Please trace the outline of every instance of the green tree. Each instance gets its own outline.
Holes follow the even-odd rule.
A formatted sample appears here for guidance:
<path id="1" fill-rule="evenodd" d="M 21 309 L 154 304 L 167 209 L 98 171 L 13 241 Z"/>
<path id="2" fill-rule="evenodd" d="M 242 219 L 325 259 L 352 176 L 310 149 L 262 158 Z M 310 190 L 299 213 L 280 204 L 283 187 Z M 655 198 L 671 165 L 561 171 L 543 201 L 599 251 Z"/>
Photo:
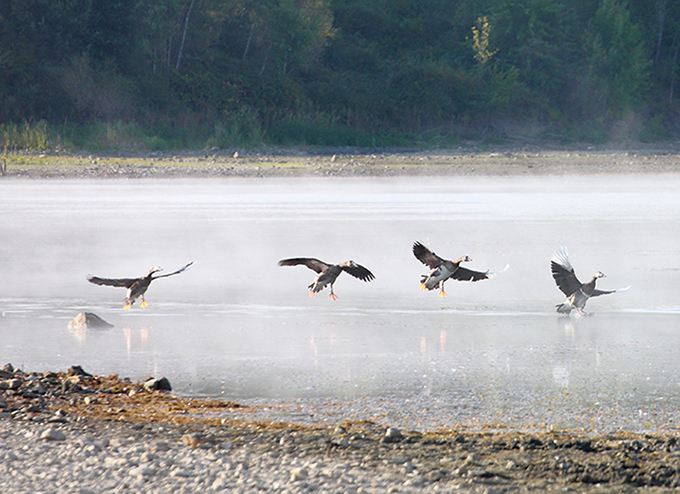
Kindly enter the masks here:
<path id="1" fill-rule="evenodd" d="M 74 103 L 71 83 L 77 71 L 82 74 L 86 62 L 88 74 L 102 81 L 108 80 L 98 72 L 119 76 L 135 46 L 130 20 L 133 6 L 131 0 L 64 0 L 57 2 L 46 0 L 7 0 L 0 3 L 0 112 L 0 118 L 4 120 L 37 119 L 44 118 L 59 121 L 69 118 L 79 119 L 118 113 L 121 107 L 114 100 L 121 94 L 110 83 L 106 90 L 99 84 L 93 84 L 89 87 L 75 87 L 75 94 L 81 96 L 83 91 L 92 90 L 90 101 L 97 107 L 86 108 Z"/>
<path id="2" fill-rule="evenodd" d="M 508 75 L 501 86 L 513 90 L 524 90 L 524 95 L 518 103 L 519 93 L 509 100 L 509 107 L 515 114 L 514 118 L 537 119 L 549 124 L 567 118 L 572 112 L 574 89 L 582 72 L 582 37 L 578 12 L 570 0 L 496 0 L 489 8 L 489 15 L 492 21 L 495 46 L 502 47 L 496 57 L 497 69 Z"/>
<path id="3" fill-rule="evenodd" d="M 678 81 L 680 77 L 680 2 L 669 0 L 656 0 L 652 2 L 641 0 L 634 0 L 629 4 L 632 17 L 639 20 L 640 26 L 652 60 L 652 66 L 650 73 L 649 119 L 646 125 L 647 134 L 646 138 L 650 139 L 669 138 L 680 129 L 680 103 L 677 96 L 678 92 Z"/>
<path id="4" fill-rule="evenodd" d="M 587 49 L 588 71 L 586 81 L 586 89 L 592 96 L 585 101 L 594 113 L 592 115 L 601 120 L 616 119 L 621 118 L 644 102 L 650 82 L 649 68 L 651 64 L 639 25 L 632 20 L 626 3 L 615 0 L 604 0 L 590 24 L 587 39 Z"/>

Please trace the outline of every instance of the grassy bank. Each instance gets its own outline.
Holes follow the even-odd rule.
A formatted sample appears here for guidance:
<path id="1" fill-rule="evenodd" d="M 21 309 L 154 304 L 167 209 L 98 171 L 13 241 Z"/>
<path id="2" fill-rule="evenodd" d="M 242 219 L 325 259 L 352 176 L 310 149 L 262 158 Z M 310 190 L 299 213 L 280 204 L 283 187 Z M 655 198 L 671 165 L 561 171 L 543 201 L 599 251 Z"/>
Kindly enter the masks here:
<path id="1" fill-rule="evenodd" d="M 541 128 L 502 127 L 489 129 L 436 127 L 418 132 L 402 132 L 392 129 L 361 129 L 345 125 L 340 119 L 321 114 L 291 117 L 266 125 L 246 111 L 228 115 L 217 123 L 187 122 L 154 126 L 144 126 L 134 123 L 100 121 L 87 124 L 77 124 L 67 121 L 57 125 L 44 121 L 0 124 L 0 149 L 12 152 L 30 152 L 67 151 L 73 153 L 145 153 L 157 151 L 168 153 L 212 149 L 232 150 L 293 149 L 304 148 L 369 150 L 369 152 L 405 149 L 424 151 L 447 149 L 479 150 L 528 148 L 537 149 L 588 149 L 597 146 L 617 149 L 654 148 L 668 148 L 674 146 L 675 141 L 637 142 L 612 138 L 599 131 L 573 139 L 569 134 L 558 135 Z"/>
<path id="2" fill-rule="evenodd" d="M 238 113 L 216 123 L 203 123 L 144 127 L 136 123 L 110 122 L 99 122 L 83 125 L 72 124 L 67 121 L 60 125 L 49 124 L 45 121 L 0 124 L 0 147 L 15 151 L 38 151 L 57 150 L 103 152 L 123 150 L 136 152 L 194 150 L 215 148 L 240 148 L 251 149 L 264 147 L 321 146 L 368 148 L 406 147 L 420 147 L 442 142 L 440 136 L 424 135 L 415 135 L 393 131 L 365 131 L 348 127 L 335 119 L 322 116 L 307 116 L 285 119 L 277 123 L 266 126 L 246 113 Z M 447 139 L 448 144 L 455 144 L 458 139 Z"/>

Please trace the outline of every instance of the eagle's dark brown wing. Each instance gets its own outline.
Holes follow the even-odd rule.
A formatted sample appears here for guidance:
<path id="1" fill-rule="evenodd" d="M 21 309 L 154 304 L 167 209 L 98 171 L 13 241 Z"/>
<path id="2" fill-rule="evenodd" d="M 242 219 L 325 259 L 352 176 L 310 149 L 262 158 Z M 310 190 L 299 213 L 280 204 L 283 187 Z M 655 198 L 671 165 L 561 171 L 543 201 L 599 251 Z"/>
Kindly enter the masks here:
<path id="1" fill-rule="evenodd" d="M 289 266 L 304 265 L 316 272 L 320 273 L 325 271 L 331 267 L 331 265 L 317 259 L 313 258 L 292 258 L 280 260 L 278 263 L 279 266 Z"/>
<path id="2" fill-rule="evenodd" d="M 472 270 L 467 269 L 460 266 L 454 273 L 451 278 L 462 281 L 477 281 L 490 278 L 491 277 L 489 272 L 480 272 Z"/>
<path id="3" fill-rule="evenodd" d="M 160 278 L 168 277 L 174 275 L 181 273 L 184 271 L 188 269 L 192 266 L 194 262 L 192 261 L 178 270 L 171 273 L 169 273 L 157 276 L 153 276 L 152 279 L 153 280 Z"/>
<path id="4" fill-rule="evenodd" d="M 435 253 L 419 242 L 415 242 L 413 246 L 413 253 L 418 260 L 432 269 L 435 269 L 445 262 L 444 260 L 435 254 Z"/>
<path id="5" fill-rule="evenodd" d="M 90 282 L 97 285 L 105 285 L 109 286 L 130 288 L 139 278 L 131 279 L 133 278 L 128 278 L 112 279 L 96 277 L 92 276 L 88 276 L 87 279 Z"/>
<path id="6" fill-rule="evenodd" d="M 369 282 L 376 277 L 366 268 L 362 266 L 355 263 L 350 264 L 348 262 L 339 265 L 343 270 L 354 277 L 366 282 Z"/>
<path id="7" fill-rule="evenodd" d="M 551 269 L 552 275 L 559 289 L 568 297 L 581 288 L 583 285 L 576 276 L 574 270 L 569 261 L 566 249 L 562 248 L 555 252 L 551 260 Z"/>

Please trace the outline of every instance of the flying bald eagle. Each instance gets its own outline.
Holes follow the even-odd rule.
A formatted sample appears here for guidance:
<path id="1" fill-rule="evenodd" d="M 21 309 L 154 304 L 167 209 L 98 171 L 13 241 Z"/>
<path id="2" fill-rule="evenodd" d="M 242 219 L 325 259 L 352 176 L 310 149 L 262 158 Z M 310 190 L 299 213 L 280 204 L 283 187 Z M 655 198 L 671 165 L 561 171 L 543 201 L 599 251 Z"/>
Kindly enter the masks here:
<path id="1" fill-rule="evenodd" d="M 315 272 L 319 273 L 312 284 L 309 285 L 310 293 L 310 297 L 323 290 L 326 285 L 330 285 L 330 298 L 335 301 L 338 297 L 333 293 L 333 285 L 340 274 L 344 271 L 356 278 L 368 283 L 376 277 L 366 268 L 358 264 L 351 260 L 340 264 L 332 265 L 314 258 L 292 258 L 279 261 L 278 266 L 289 266 L 304 265 Z"/>
<path id="2" fill-rule="evenodd" d="M 152 276 L 163 269 L 157 266 L 151 269 L 146 276 L 135 278 L 125 278 L 113 279 L 88 276 L 87 280 L 93 284 L 127 288 L 128 290 L 125 302 L 124 309 L 127 310 L 133 305 L 137 298 L 141 297 L 142 301 L 139 305 L 143 308 L 147 307 L 148 303 L 144 300 L 144 295 L 152 281 L 158 279 L 175 275 L 181 273 L 189 268 L 193 265 L 193 261 L 178 270 L 171 273 L 156 276 Z"/>
<path id="3" fill-rule="evenodd" d="M 564 314 L 569 314 L 572 310 L 576 310 L 580 316 L 586 314 L 583 310 L 589 298 L 606 294 L 629 290 L 631 286 L 621 289 L 606 291 L 596 289 L 596 283 L 597 279 L 605 277 L 605 274 L 600 271 L 596 272 L 590 281 L 584 284 L 579 281 L 571 264 L 568 257 L 567 249 L 563 247 L 553 254 L 551 261 L 551 269 L 552 275 L 559 289 L 566 295 L 567 299 L 561 304 L 557 304 L 557 312 Z"/>
<path id="4" fill-rule="evenodd" d="M 433 290 L 441 287 L 440 296 L 445 298 L 444 284 L 446 280 L 451 279 L 462 281 L 478 281 L 491 278 L 497 273 L 488 271 L 482 272 L 471 270 L 459 265 L 464 262 L 470 262 L 473 260 L 468 256 L 463 256 L 454 261 L 441 258 L 420 242 L 415 242 L 412 249 L 415 257 L 424 264 L 431 268 L 430 274 L 421 276 L 421 290 Z"/>

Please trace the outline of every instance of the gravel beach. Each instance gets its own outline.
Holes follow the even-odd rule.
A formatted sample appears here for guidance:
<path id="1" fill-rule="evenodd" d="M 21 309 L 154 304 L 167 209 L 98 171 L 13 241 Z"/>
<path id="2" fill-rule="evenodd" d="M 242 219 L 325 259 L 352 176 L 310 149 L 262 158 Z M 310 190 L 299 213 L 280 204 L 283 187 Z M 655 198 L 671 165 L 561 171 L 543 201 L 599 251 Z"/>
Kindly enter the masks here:
<path id="1" fill-rule="evenodd" d="M 557 490 L 571 492 L 669 492 L 680 486 L 680 443 L 675 433 L 637 434 L 627 433 L 597 434 L 580 431 L 523 432 L 488 428 L 419 432 L 365 420 L 346 421 L 327 427 L 249 420 L 248 415 L 258 416 L 258 407 L 223 401 L 182 398 L 154 388 L 157 381 L 134 383 L 116 376 L 92 376 L 77 366 L 65 372 L 26 373 L 7 364 L 0 372 L 0 486 L 3 492 L 65 492 L 88 493 L 111 492 L 447 492 L 494 493 Z"/>

